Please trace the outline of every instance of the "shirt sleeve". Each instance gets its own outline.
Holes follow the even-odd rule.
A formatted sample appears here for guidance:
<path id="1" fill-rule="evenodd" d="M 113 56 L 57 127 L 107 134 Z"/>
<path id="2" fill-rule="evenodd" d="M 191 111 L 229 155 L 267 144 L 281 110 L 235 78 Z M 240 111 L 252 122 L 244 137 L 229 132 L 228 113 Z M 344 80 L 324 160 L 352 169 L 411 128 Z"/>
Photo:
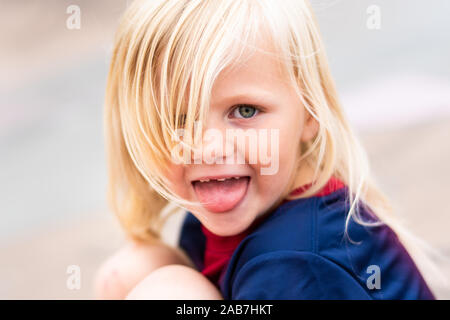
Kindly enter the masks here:
<path id="1" fill-rule="evenodd" d="M 319 255 L 310 252 L 288 251 L 275 251 L 257 256 L 244 264 L 235 277 L 232 287 L 232 300 L 286 300 L 347 299 L 359 300 L 364 299 L 372 299 L 364 287 L 344 269 L 335 263 Z"/>
<path id="2" fill-rule="evenodd" d="M 199 221 L 189 212 L 185 216 L 180 232 L 180 236 L 178 241 L 178 245 L 188 256 L 192 261 L 196 267 L 199 272 L 204 269 L 204 265 L 205 237 L 201 230 L 201 225 Z"/>

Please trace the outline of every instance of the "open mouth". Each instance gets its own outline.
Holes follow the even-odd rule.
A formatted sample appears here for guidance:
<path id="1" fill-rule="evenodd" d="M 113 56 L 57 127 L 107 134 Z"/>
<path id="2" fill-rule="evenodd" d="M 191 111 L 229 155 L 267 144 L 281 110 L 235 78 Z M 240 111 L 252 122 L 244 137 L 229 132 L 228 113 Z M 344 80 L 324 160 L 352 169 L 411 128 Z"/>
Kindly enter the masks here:
<path id="1" fill-rule="evenodd" d="M 197 197 L 202 204 L 208 211 L 218 213 L 229 211 L 236 207 L 245 196 L 249 185 L 250 177 L 248 176 L 232 176 L 230 177 L 220 177 L 208 178 L 192 181 L 192 184 Z"/>

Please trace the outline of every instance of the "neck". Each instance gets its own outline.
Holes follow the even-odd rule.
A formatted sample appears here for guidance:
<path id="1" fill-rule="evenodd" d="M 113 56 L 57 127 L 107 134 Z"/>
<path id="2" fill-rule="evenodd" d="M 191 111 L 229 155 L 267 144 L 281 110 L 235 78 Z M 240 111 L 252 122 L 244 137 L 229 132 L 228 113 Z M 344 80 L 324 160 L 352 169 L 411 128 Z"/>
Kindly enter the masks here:
<path id="1" fill-rule="evenodd" d="M 309 166 L 309 165 L 306 164 L 302 166 L 297 170 L 297 174 L 293 175 L 288 186 L 284 192 L 282 197 L 283 198 L 279 200 L 282 201 L 294 190 L 302 186 L 313 183 L 314 177 L 314 169 Z"/>

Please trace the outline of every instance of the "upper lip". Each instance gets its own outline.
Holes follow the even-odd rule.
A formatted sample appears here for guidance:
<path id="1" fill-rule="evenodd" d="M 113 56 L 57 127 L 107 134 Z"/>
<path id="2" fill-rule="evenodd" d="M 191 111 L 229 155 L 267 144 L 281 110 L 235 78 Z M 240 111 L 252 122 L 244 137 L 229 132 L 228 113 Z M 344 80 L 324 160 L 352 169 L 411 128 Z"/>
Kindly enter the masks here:
<path id="1" fill-rule="evenodd" d="M 193 183 L 197 181 L 201 181 L 218 180 L 222 180 L 233 178 L 238 178 L 247 177 L 250 175 L 234 174 L 225 174 L 221 175 L 213 175 L 203 176 L 193 179 L 191 179 L 191 183 Z"/>

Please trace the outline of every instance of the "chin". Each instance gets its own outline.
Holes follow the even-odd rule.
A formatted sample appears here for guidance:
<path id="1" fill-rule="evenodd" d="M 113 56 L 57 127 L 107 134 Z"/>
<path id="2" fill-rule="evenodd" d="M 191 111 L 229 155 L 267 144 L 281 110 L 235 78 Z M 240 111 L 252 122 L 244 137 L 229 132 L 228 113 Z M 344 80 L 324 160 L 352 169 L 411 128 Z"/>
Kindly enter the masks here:
<path id="1" fill-rule="evenodd" d="M 225 228 L 222 226 L 216 226 L 208 228 L 210 231 L 219 236 L 225 237 L 232 236 L 239 234 L 247 229 L 248 226 L 246 225 L 242 225 L 244 226 L 233 226 L 229 228 Z"/>
<path id="2" fill-rule="evenodd" d="M 212 232 L 217 235 L 222 236 L 232 236 L 244 232 L 247 228 L 251 226 L 255 219 L 253 216 L 248 214 L 248 210 L 243 210 L 244 208 L 239 209 L 241 210 L 232 210 L 235 212 L 219 213 L 221 214 L 213 213 L 209 212 L 203 215 L 209 220 L 205 223 L 205 227 Z M 245 213 L 246 217 L 243 217 Z"/>

